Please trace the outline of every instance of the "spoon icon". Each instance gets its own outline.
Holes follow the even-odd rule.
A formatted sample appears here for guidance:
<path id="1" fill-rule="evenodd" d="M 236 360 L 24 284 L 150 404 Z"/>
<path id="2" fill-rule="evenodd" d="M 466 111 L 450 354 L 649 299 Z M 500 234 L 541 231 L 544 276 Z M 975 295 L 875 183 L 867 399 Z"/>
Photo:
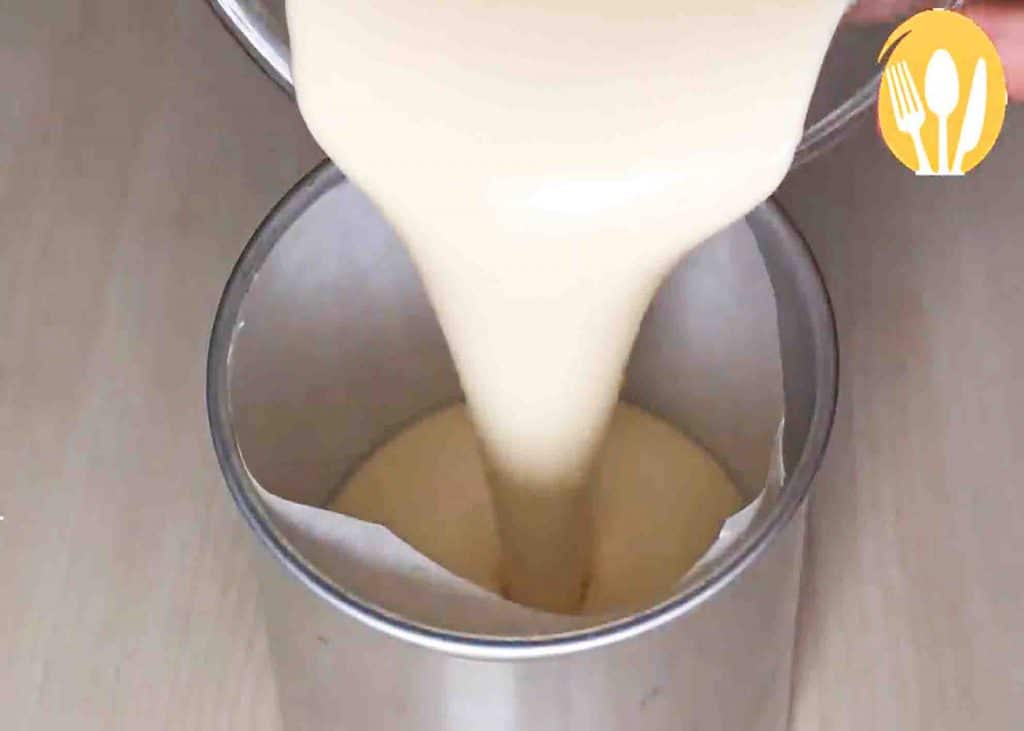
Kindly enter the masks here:
<path id="1" fill-rule="evenodd" d="M 938 146 L 938 175 L 949 174 L 948 118 L 955 109 L 959 101 L 960 91 L 959 77 L 954 59 L 946 49 L 940 48 L 933 53 L 927 65 L 925 76 L 925 102 L 931 112 L 937 117 L 939 125 Z"/>

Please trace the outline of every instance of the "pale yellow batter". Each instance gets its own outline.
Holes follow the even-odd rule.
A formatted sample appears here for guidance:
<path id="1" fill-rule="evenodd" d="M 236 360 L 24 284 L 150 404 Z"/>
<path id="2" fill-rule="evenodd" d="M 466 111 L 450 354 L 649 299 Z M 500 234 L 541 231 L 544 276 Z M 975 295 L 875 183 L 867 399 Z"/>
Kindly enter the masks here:
<path id="1" fill-rule="evenodd" d="M 713 232 L 746 213 L 775 189 L 790 165 L 824 53 L 848 0 L 287 0 L 287 11 L 298 102 L 305 121 L 328 155 L 365 190 L 399 231 L 415 260 L 452 352 L 486 460 L 503 547 L 503 583 L 518 601 L 565 611 L 578 606 L 591 558 L 588 482 L 618 395 L 620 381 L 639 323 L 659 283 L 679 257 Z"/>
<path id="2" fill-rule="evenodd" d="M 663 421 L 635 407 L 620 403 L 614 413 L 608 439 L 598 458 L 594 487 L 592 560 L 584 613 L 641 608 L 669 595 L 673 586 L 713 543 L 725 519 L 740 509 L 742 502 L 729 477 L 707 452 Z M 330 508 L 386 527 L 417 550 L 454 573 L 500 594 L 500 546 L 476 439 L 466 408 L 460 405 L 437 412 L 416 423 L 376 451 L 349 480 Z"/>

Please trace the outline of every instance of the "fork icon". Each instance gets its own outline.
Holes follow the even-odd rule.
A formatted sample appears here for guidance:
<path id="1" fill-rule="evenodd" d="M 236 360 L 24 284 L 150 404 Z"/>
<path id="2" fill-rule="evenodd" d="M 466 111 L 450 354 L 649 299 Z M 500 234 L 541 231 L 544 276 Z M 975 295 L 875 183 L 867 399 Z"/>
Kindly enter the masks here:
<path id="1" fill-rule="evenodd" d="M 918 160 L 917 175 L 933 175 L 934 171 L 931 166 L 921 138 L 921 129 L 925 120 L 925 113 L 921 98 L 906 61 L 901 61 L 890 66 L 886 71 L 886 79 L 897 128 L 902 132 L 911 136 Z"/>

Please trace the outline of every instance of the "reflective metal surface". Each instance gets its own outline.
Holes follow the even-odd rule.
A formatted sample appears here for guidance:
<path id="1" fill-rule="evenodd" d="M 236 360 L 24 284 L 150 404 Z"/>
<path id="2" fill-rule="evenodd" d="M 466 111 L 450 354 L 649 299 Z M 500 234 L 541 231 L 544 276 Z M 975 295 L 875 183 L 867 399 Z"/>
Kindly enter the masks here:
<path id="1" fill-rule="evenodd" d="M 208 404 L 214 443 L 229 487 L 242 512 L 275 558 L 264 566 L 268 626 L 287 719 L 296 719 L 296 728 L 317 728 L 332 717 L 382 728 L 494 728 L 494 718 L 510 718 L 508 728 L 618 728 L 639 708 L 648 708 L 642 728 L 678 728 L 682 720 L 710 728 L 777 728 L 785 714 L 801 551 L 802 520 L 795 521 L 825 447 L 835 403 L 836 355 L 832 316 L 820 278 L 805 246 L 774 204 L 766 204 L 749 215 L 746 238 L 724 248 L 711 241 L 686 258 L 662 288 L 642 328 L 627 374 L 623 397 L 679 425 L 718 455 L 749 495 L 757 491 L 768 456 L 766 449 L 778 418 L 778 402 L 763 397 L 777 387 L 779 355 L 784 383 L 786 481 L 738 541 L 659 606 L 576 632 L 541 636 L 476 635 L 411 620 L 369 600 L 306 556 L 267 511 L 254 480 L 285 498 L 319 506 L 360 458 L 411 419 L 460 397 L 458 382 L 440 331 L 405 249 L 363 195 L 326 162 L 301 182 L 268 216 L 245 250 L 226 288 L 215 322 L 208 366 Z M 720 393 L 735 393 L 731 403 L 705 404 L 701 388 L 683 388 L 681 378 L 701 384 L 701 374 L 716 378 Z M 744 298 L 759 288 L 774 296 L 774 311 L 745 316 Z M 730 323 L 708 321 L 703 309 L 725 303 L 740 316 Z M 731 348 L 729 333 L 755 339 L 754 350 Z"/>
<path id="2" fill-rule="evenodd" d="M 290 63 L 290 57 L 284 0 L 207 0 L 228 31 L 232 33 L 251 58 L 289 95 L 294 94 Z"/>

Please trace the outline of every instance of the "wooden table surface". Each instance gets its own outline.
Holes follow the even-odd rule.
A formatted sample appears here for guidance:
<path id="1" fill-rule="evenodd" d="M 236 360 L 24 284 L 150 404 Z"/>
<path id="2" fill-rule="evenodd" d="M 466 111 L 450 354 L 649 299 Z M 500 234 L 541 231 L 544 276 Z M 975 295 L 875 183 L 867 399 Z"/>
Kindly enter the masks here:
<path id="1" fill-rule="evenodd" d="M 0 447 L 0 727 L 14 731 L 146 729 L 278 729 L 280 725 L 259 614 L 249 535 L 224 490 L 206 429 L 203 395 L 206 340 L 220 290 L 242 245 L 268 208 L 321 157 L 292 105 L 235 46 L 199 0 L 171 2 L 9 0 L 0 13 Z M 867 126 L 822 160 L 793 174 L 780 195 L 812 244 L 833 293 L 842 347 L 840 409 L 813 507 L 794 696 L 795 730 L 1012 730 L 1024 728 L 1024 154 L 1024 114 L 1014 109 L 998 149 L 979 171 L 964 180 L 917 180 L 892 162 Z"/>

